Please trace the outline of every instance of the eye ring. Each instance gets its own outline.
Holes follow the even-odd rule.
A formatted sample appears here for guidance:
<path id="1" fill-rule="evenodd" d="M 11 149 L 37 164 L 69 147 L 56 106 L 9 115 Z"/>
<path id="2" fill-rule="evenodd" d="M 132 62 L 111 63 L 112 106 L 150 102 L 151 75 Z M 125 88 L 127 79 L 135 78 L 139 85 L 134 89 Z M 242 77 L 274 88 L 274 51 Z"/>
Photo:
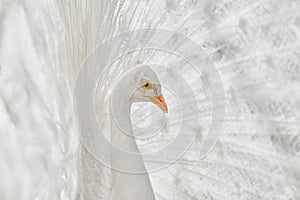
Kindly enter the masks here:
<path id="1" fill-rule="evenodd" d="M 146 81 L 142 81 L 142 87 L 145 89 L 152 89 L 152 84 L 150 82 Z"/>

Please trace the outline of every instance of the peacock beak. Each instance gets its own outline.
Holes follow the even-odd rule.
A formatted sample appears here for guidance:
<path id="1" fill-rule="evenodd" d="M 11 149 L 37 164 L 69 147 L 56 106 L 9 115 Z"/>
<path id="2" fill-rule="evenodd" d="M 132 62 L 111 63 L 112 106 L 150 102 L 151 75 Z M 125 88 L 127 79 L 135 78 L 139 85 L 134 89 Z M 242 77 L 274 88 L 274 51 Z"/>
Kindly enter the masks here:
<path id="1" fill-rule="evenodd" d="M 149 97 L 151 98 L 151 102 L 155 104 L 160 108 L 166 113 L 168 113 L 168 108 L 164 99 L 163 95 L 162 94 L 158 96 L 153 98 L 154 97 Z"/>

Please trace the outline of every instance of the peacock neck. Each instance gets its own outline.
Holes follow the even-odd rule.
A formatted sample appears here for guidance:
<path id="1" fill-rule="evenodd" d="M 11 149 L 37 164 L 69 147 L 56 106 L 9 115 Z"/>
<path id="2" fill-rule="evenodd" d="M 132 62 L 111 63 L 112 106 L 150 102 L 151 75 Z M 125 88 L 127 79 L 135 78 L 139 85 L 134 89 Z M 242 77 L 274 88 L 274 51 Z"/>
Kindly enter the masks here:
<path id="1" fill-rule="evenodd" d="M 135 147 L 137 146 L 135 140 L 131 123 L 130 116 L 130 98 L 125 95 L 121 95 L 123 96 L 118 97 L 118 101 L 120 102 L 116 103 L 110 111 L 111 120 L 111 140 L 113 144 L 114 145 L 126 151 L 135 153 L 139 153 L 137 148 Z"/>
<path id="2" fill-rule="evenodd" d="M 125 159 L 117 155 L 112 154 L 111 157 L 112 174 L 111 183 L 111 192 L 112 200 L 140 200 L 142 196 L 142 198 L 146 200 L 155 200 L 154 194 L 150 180 L 147 173 L 139 174 L 130 173 L 124 172 L 119 171 L 119 169 L 115 169 L 114 166 L 129 165 L 134 166 L 142 171 L 146 171 L 142 157 L 139 152 L 134 136 L 130 118 L 131 95 L 134 89 L 134 85 L 132 84 L 130 80 L 126 81 L 123 80 L 121 85 L 117 86 L 115 90 L 112 92 L 111 101 L 110 111 L 111 125 L 111 141 L 113 145 L 125 151 L 132 153 L 137 154 L 133 159 Z"/>
<path id="3" fill-rule="evenodd" d="M 111 139 L 114 145 L 118 146 L 118 147 L 127 151 L 131 152 L 130 150 L 132 146 L 136 146 L 135 140 L 131 123 L 130 116 L 130 111 L 131 103 L 130 99 L 132 91 L 133 84 L 129 81 L 122 80 L 122 84 L 120 84 L 116 87 L 112 93 L 111 100 L 110 112 L 111 120 Z M 138 148 L 133 148 L 134 153 L 138 153 Z"/>

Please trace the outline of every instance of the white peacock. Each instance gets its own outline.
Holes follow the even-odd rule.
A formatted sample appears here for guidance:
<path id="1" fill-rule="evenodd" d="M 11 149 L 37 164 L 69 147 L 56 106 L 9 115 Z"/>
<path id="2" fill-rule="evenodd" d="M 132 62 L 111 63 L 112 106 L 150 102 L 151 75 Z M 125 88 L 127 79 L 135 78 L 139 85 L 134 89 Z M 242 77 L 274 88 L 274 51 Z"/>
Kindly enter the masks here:
<path id="1" fill-rule="evenodd" d="M 161 169 L 175 162 L 189 148 L 200 129 L 199 122 L 199 97 L 205 93 L 205 84 L 200 73 L 196 67 L 212 66 L 204 70 L 208 83 L 215 88 L 221 89 L 221 82 L 211 63 L 207 62 L 207 56 L 194 42 L 175 32 L 157 29 L 147 29 L 131 32 L 126 32 L 114 37 L 100 45 L 91 52 L 85 60 L 77 75 L 75 90 L 75 110 L 80 136 L 85 147 L 95 158 L 110 169 L 109 183 L 105 185 L 110 187 L 110 195 L 115 199 L 138 199 L 141 194 L 146 197 L 153 198 L 154 196 L 148 173 Z M 164 112 L 168 113 L 168 108 L 162 95 L 162 87 L 160 80 L 164 81 L 166 91 L 175 95 L 168 95 L 172 107 L 170 118 L 167 122 L 167 138 L 163 138 L 163 134 L 156 135 L 157 128 L 164 123 L 151 124 L 149 130 L 143 129 L 151 133 L 151 140 L 144 135 L 136 135 L 133 130 L 137 128 L 132 126 L 130 111 L 133 103 L 152 102 Z M 152 31 L 151 38 L 156 38 L 149 44 L 156 54 L 165 57 L 168 53 L 170 58 L 180 61 L 170 66 L 151 64 L 151 68 L 143 64 L 133 67 L 124 66 L 127 60 L 137 56 L 133 53 L 128 53 L 144 45 L 145 35 Z M 207 139 L 202 152 L 207 153 L 212 148 L 216 141 L 218 133 L 222 123 L 212 120 L 212 129 L 207 130 Z M 122 46 L 126 38 L 130 37 L 134 35 L 141 40 L 133 40 L 131 45 Z M 214 106 L 212 114 L 221 118 L 223 109 Z M 178 48 L 177 42 L 171 42 L 175 37 L 179 42 L 184 40 L 191 50 L 187 51 L 185 44 Z M 211 91 L 212 99 L 222 99 L 216 97 L 223 93 L 216 89 Z M 164 121 L 158 117 L 157 112 L 153 112 L 152 118 L 156 121 Z M 141 56 L 149 54 L 149 51 L 141 49 L 137 51 Z M 177 51 L 188 58 L 189 63 L 176 55 Z M 185 73 L 181 74 L 175 71 L 181 71 L 180 67 L 184 67 Z M 156 51 L 163 47 L 171 50 Z M 148 162 L 145 168 L 144 161 Z M 194 94 L 198 91 L 197 98 Z M 202 156 L 200 150 L 198 156 Z M 107 52 L 107 48 L 112 50 Z M 132 66 L 132 62 L 127 65 Z M 209 127 L 210 121 L 206 125 Z"/>
<path id="2" fill-rule="evenodd" d="M 114 154 L 111 155 L 111 166 L 122 166 L 126 168 L 131 168 L 125 165 L 132 165 L 140 170 L 146 171 L 142 157 L 140 154 L 136 143 L 131 125 L 130 114 L 130 108 L 133 102 L 151 102 L 158 106 L 162 111 L 166 113 L 169 111 L 161 91 L 161 87 L 158 79 L 154 72 L 147 66 L 134 69 L 120 80 L 119 84 L 116 86 L 112 95 L 112 104 L 110 112 L 111 118 L 115 115 L 116 120 L 111 119 L 111 142 L 116 146 L 127 152 L 136 153 L 138 156 L 122 158 L 122 155 Z M 112 183 L 111 187 L 112 195 L 112 199 L 120 199 L 137 200 L 142 198 L 146 200 L 154 199 L 155 196 L 147 173 L 136 174 L 120 172 L 113 169 L 112 172 Z M 119 184 L 125 182 L 128 184 Z"/>
<path id="3" fill-rule="evenodd" d="M 154 194 L 157 199 L 191 200 L 198 199 L 230 199 L 234 200 L 259 199 L 300 199 L 300 178 L 299 159 L 300 149 L 299 124 L 300 118 L 299 105 L 300 55 L 299 51 L 300 31 L 299 0 L 173 0 L 157 1 L 141 0 L 137 1 L 127 0 L 39 0 L 2 0 L 0 4 L 0 88 L 1 129 L 0 134 L 0 199 L 49 200 L 93 200 L 117 198 L 125 198 L 153 199 Z M 180 117 L 177 110 L 181 104 L 162 89 L 170 114 L 165 114 L 156 108 L 155 115 L 150 110 L 151 103 L 140 102 L 132 107 L 131 128 L 128 113 L 125 120 L 119 115 L 115 115 L 116 125 L 121 128 L 125 122 L 128 126 L 127 136 L 132 127 L 136 141 L 128 139 L 133 145 L 131 151 L 141 151 L 132 158 L 138 164 L 126 166 L 131 172 L 140 167 L 140 175 L 124 175 L 101 165 L 118 159 L 110 155 L 110 146 L 103 142 L 107 138 L 99 136 L 101 132 L 97 127 L 101 127 L 109 139 L 111 134 L 110 109 L 118 106 L 107 106 L 114 92 L 111 84 L 133 67 L 138 60 L 145 64 L 157 64 L 169 67 L 163 73 L 153 69 L 161 84 L 173 87 L 180 100 L 186 96 L 185 106 L 192 100 L 186 85 L 181 85 L 182 81 L 173 80 L 177 73 L 188 82 L 195 93 L 198 111 L 193 107 Z M 226 95 L 226 116 L 223 135 L 214 151 L 204 159 L 199 154 L 199 145 L 195 145 L 173 165 L 152 173 L 145 174 L 145 169 L 156 169 L 178 156 L 172 155 L 187 146 L 174 142 L 173 151 L 168 151 L 169 146 L 150 157 L 143 154 L 158 150 L 157 146 L 141 143 L 145 135 L 139 133 L 146 127 L 156 128 L 157 120 L 166 121 L 167 133 L 165 140 L 173 131 L 178 119 L 189 120 L 193 111 L 201 116 L 201 126 L 184 126 L 185 132 L 193 132 L 194 127 L 200 128 L 206 134 L 212 113 L 218 117 L 218 110 L 222 110 L 222 98 L 206 98 L 196 73 L 187 69 L 182 57 L 194 59 L 204 58 L 197 66 L 205 66 L 206 70 L 214 68 L 207 61 L 213 63 L 217 70 L 202 75 L 211 77 L 209 84 L 217 81 L 211 74 L 220 74 Z M 175 51 L 179 49 L 177 57 L 157 51 L 146 50 L 130 54 L 126 59 L 122 59 L 105 74 L 99 87 L 98 101 L 92 101 L 99 68 L 87 70 L 87 76 L 79 77 L 79 93 L 75 94 L 79 104 L 75 113 L 80 113 L 80 138 L 75 130 L 72 102 L 75 85 L 75 76 L 82 63 L 93 49 L 119 33 L 150 27 L 172 30 L 191 39 L 201 47 L 206 56 L 196 51 L 191 42 L 175 34 L 155 34 L 151 29 L 142 34 L 130 34 L 118 39 L 121 43 L 113 48 L 104 47 L 91 64 L 106 66 L 105 60 L 118 55 L 124 48 L 139 47 L 156 40 L 154 47 L 173 47 L 166 50 Z M 130 148 L 115 138 L 119 148 Z M 116 161 L 117 168 L 125 170 L 125 164 Z M 143 118 L 146 112 L 152 119 L 147 121 Z M 154 129 L 147 129 L 152 137 Z M 212 94 L 219 87 L 213 87 Z M 114 104 L 120 104 L 120 100 L 116 100 Z M 121 109 L 129 109 L 130 104 Z M 80 139 L 86 144 L 81 146 Z M 141 119 L 143 124 L 136 122 Z"/>
<path id="4" fill-rule="evenodd" d="M 169 110 L 162 94 L 162 90 L 160 82 L 155 72 L 147 65 L 140 65 L 126 72 L 117 82 L 113 87 L 109 100 L 108 121 L 109 126 L 105 130 L 101 124 L 100 130 L 96 128 L 97 125 L 92 111 L 95 98 L 90 99 L 85 97 L 91 96 L 94 89 L 89 89 L 89 82 L 93 85 L 92 79 L 82 79 L 87 77 L 84 72 L 94 71 L 89 68 L 91 66 L 89 60 L 93 60 L 92 58 L 97 56 L 92 56 L 87 61 L 78 77 L 77 83 L 78 85 L 76 92 L 76 102 L 78 113 L 78 122 L 83 143 L 90 152 L 93 155 L 102 163 L 109 166 L 111 170 L 110 181 L 110 194 L 113 199 L 140 199 L 140 195 L 145 199 L 154 199 L 154 195 L 151 183 L 147 172 L 166 166 L 155 162 L 146 169 L 143 159 L 164 158 L 170 159 L 169 164 L 182 155 L 184 149 L 190 145 L 194 137 L 195 131 L 191 131 L 197 128 L 197 106 L 193 104 L 197 101 L 186 102 L 182 107 L 183 115 L 191 114 L 191 118 L 180 124 L 180 130 L 191 130 L 182 135 L 176 136 L 167 147 L 147 154 L 141 154 L 136 142 L 136 137 L 133 131 L 132 125 L 130 117 L 132 103 L 151 102 L 159 108 L 166 114 Z M 186 87 L 186 92 L 182 95 L 192 93 L 192 90 Z M 177 147 L 183 148 L 181 151 L 173 151 Z M 92 77 L 96 77 L 96 74 L 86 73 Z M 81 85 L 81 80 L 85 80 L 85 84 Z M 193 97 L 189 94 L 189 100 Z M 102 120 L 97 117 L 97 121 Z M 175 74 L 172 78 L 176 79 Z M 86 90 L 83 85 L 87 86 Z"/>

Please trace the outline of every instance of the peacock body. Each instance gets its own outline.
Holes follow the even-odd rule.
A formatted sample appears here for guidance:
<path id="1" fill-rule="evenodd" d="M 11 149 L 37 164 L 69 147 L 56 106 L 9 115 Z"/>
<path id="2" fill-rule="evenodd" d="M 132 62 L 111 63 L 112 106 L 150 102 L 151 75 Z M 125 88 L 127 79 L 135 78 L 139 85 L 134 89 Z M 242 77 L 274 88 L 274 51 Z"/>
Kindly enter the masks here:
<path id="1" fill-rule="evenodd" d="M 231 199 L 291 199 L 296 200 L 300 198 L 299 122 L 300 118 L 299 99 L 299 47 L 300 27 L 299 2 L 295 0 L 189 0 L 143 1 L 113 0 L 63 1 L 51 0 L 31 1 L 1 0 L 0 5 L 0 64 L 1 68 L 0 83 L 0 138 L 0 199 L 8 200 L 55 199 L 120 199 L 127 191 L 135 194 L 136 199 Z M 130 117 L 137 147 L 147 172 L 141 185 L 148 184 L 143 193 L 126 186 L 139 185 L 138 179 L 115 178 L 110 152 L 102 145 L 103 141 L 97 140 L 98 132 L 88 131 L 82 127 L 92 127 L 92 120 L 97 123 L 108 142 L 112 140 L 111 98 L 117 85 L 130 71 L 145 65 L 149 66 L 157 75 L 170 113 L 165 114 L 152 104 L 138 102 L 131 106 Z M 95 117 L 91 120 L 86 108 L 95 108 Z M 96 104 L 83 104 L 90 99 Z M 119 185 L 118 191 L 112 192 L 115 185 Z M 181 132 L 185 137 L 176 141 Z"/>

